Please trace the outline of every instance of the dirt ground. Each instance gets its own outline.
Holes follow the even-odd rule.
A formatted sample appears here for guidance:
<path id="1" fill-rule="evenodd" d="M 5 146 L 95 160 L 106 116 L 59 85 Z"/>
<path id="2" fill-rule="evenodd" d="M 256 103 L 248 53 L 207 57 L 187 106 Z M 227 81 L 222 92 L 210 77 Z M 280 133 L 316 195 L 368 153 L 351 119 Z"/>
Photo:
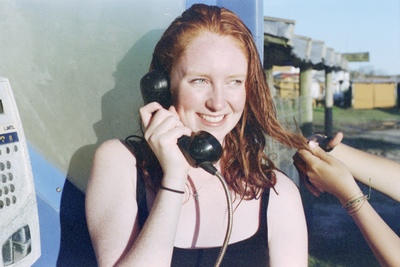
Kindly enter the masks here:
<path id="1" fill-rule="evenodd" d="M 321 261 L 313 264 L 313 266 L 344 266 L 348 267 L 369 266 L 379 266 L 379 265 L 357 227 L 350 216 L 349 217 L 335 198 L 327 194 L 320 197 L 316 198 L 304 190 L 301 191 L 305 202 L 305 208 L 309 230 L 309 247 L 310 255 Z M 400 122 L 391 122 L 389 123 L 370 123 L 362 125 L 341 125 L 339 128 L 345 135 L 344 143 L 354 147 L 395 161 L 400 163 Z M 400 235 L 400 204 L 390 199 L 384 195 L 372 189 L 370 203 L 393 230 Z M 368 186 L 360 185 L 364 193 L 368 195 Z"/>

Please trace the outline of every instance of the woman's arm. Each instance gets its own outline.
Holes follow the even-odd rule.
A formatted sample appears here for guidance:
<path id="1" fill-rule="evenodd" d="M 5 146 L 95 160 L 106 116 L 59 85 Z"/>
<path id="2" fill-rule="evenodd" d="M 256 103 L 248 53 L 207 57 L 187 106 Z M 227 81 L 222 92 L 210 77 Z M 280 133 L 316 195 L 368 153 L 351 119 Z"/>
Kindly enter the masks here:
<path id="1" fill-rule="evenodd" d="M 267 215 L 269 244 L 270 266 L 294 266 L 299 267 L 308 265 L 308 237 L 305 216 L 299 191 L 293 181 L 280 172 L 276 172 L 277 178 L 277 182 L 275 188 L 278 193 L 278 195 L 271 189 Z"/>
<path id="2" fill-rule="evenodd" d="M 344 164 L 325 152 L 314 143 L 310 143 L 311 152 L 303 150 L 299 151 L 298 154 L 302 160 L 301 165 L 298 166 L 303 172 L 307 174 L 311 182 L 321 191 L 325 191 L 337 197 L 344 207 L 351 200 L 357 199 L 362 196 L 362 192 L 349 171 Z M 381 218 L 365 198 L 360 202 L 356 202 L 348 207 L 349 214 L 352 216 L 379 262 L 384 266 L 400 266 L 400 259 L 397 254 L 400 250 L 400 239 L 394 232 Z"/>
<path id="3" fill-rule="evenodd" d="M 400 239 L 397 235 L 382 219 L 379 215 L 373 208 L 367 200 L 360 209 L 354 214 L 352 216 L 366 240 L 369 246 L 373 252 L 379 262 L 381 266 L 400 266 L 400 259 L 399 255 L 400 247 Z"/>
<path id="4" fill-rule="evenodd" d="M 110 140 L 101 145 L 96 152 L 86 194 L 86 211 L 89 230 L 96 254 L 99 266 L 142 266 L 169 266 L 170 264 L 183 195 L 163 190 L 159 191 L 144 227 L 140 232 L 137 217 L 136 186 L 136 174 L 135 159 L 129 150 L 118 140 Z"/>
<path id="5" fill-rule="evenodd" d="M 343 162 L 350 171 L 354 178 L 368 186 L 370 185 L 375 189 L 385 194 L 395 200 L 400 202 L 400 164 L 391 160 L 368 153 L 351 147 L 344 144 L 340 144 L 333 149 L 333 151 L 329 153 Z"/>
<path id="6" fill-rule="evenodd" d="M 137 219 L 136 188 L 136 176 L 135 159 L 129 150 L 124 146 L 120 140 L 109 140 L 102 144 L 95 153 L 92 167 L 92 171 L 88 183 L 86 193 L 86 216 L 89 230 L 99 266 L 112 266 L 122 257 L 126 250 L 131 247 L 132 243 L 137 237 L 139 230 Z"/>
<path id="7" fill-rule="evenodd" d="M 161 183 L 163 187 L 179 191 L 173 192 L 162 188 L 157 192 L 146 222 L 140 232 L 137 225 L 136 176 L 135 158 L 125 146 L 114 141 L 107 142 L 96 151 L 93 168 L 88 187 L 87 200 L 88 223 L 100 267 L 118 264 L 118 266 L 169 266 L 171 261 L 176 232 L 179 220 L 183 195 L 176 192 L 183 191 L 188 171 L 190 167 L 177 145 L 177 140 L 183 135 L 190 135 L 191 130 L 183 125 L 173 106 L 168 110 L 163 109 L 158 103 L 153 102 L 141 108 L 140 113 L 145 133 L 145 138 L 161 165 L 164 175 Z"/>

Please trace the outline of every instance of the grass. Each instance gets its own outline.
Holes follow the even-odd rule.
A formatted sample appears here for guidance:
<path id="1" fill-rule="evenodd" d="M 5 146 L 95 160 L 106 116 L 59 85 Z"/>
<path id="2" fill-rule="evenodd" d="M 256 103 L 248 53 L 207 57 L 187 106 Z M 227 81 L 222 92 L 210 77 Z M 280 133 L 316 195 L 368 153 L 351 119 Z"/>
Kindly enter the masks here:
<path id="1" fill-rule="evenodd" d="M 345 267 L 342 265 L 338 265 L 333 263 L 329 261 L 326 261 L 318 259 L 317 258 L 310 255 L 308 261 L 308 267 Z"/>
<path id="2" fill-rule="evenodd" d="M 378 127 L 378 125 L 384 125 L 393 122 L 400 122 L 400 108 L 395 107 L 383 109 L 384 108 L 370 109 L 353 109 L 349 108 L 345 109 L 336 107 L 334 107 L 332 111 L 333 124 L 333 128 L 334 132 L 342 131 L 344 126 L 352 126 L 354 127 L 359 126 L 360 128 L 371 127 Z M 316 129 L 319 130 L 323 129 L 324 123 L 325 111 L 323 107 L 318 107 L 313 109 L 313 124 Z"/>

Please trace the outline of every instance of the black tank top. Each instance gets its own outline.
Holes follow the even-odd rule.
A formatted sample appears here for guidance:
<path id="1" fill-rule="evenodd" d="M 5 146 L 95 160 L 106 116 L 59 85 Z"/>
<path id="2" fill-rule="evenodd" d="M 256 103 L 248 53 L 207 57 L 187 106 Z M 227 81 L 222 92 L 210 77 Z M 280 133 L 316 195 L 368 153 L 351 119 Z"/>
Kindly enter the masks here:
<path id="1" fill-rule="evenodd" d="M 269 259 L 268 246 L 268 237 L 266 213 L 267 211 L 269 196 L 269 189 L 265 189 L 262 195 L 262 202 L 260 212 L 260 216 L 259 229 L 254 235 L 247 239 L 235 243 L 229 244 L 221 264 L 220 267 L 233 267 L 250 266 L 255 267 L 264 266 L 268 266 Z M 205 267 L 214 266 L 220 251 L 221 247 L 186 249 L 174 247 L 171 266 L 176 267 Z M 145 185 L 142 177 L 142 172 L 138 169 L 137 188 L 138 218 L 141 227 L 143 226 L 148 216 Z"/>

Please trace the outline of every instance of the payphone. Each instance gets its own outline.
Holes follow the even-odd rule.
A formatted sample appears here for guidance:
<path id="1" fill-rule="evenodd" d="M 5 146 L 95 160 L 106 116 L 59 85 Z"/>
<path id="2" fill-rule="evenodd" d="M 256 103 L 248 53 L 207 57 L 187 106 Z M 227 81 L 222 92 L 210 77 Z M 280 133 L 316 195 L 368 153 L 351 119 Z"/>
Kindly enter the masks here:
<path id="1" fill-rule="evenodd" d="M 11 267 L 22 266 L 31 266 L 40 256 L 41 251 L 38 212 L 36 197 L 31 166 L 25 137 L 15 99 L 8 79 L 0 76 L 0 244 L 1 248 L 0 259 L 0 267 L 7 266 Z"/>

